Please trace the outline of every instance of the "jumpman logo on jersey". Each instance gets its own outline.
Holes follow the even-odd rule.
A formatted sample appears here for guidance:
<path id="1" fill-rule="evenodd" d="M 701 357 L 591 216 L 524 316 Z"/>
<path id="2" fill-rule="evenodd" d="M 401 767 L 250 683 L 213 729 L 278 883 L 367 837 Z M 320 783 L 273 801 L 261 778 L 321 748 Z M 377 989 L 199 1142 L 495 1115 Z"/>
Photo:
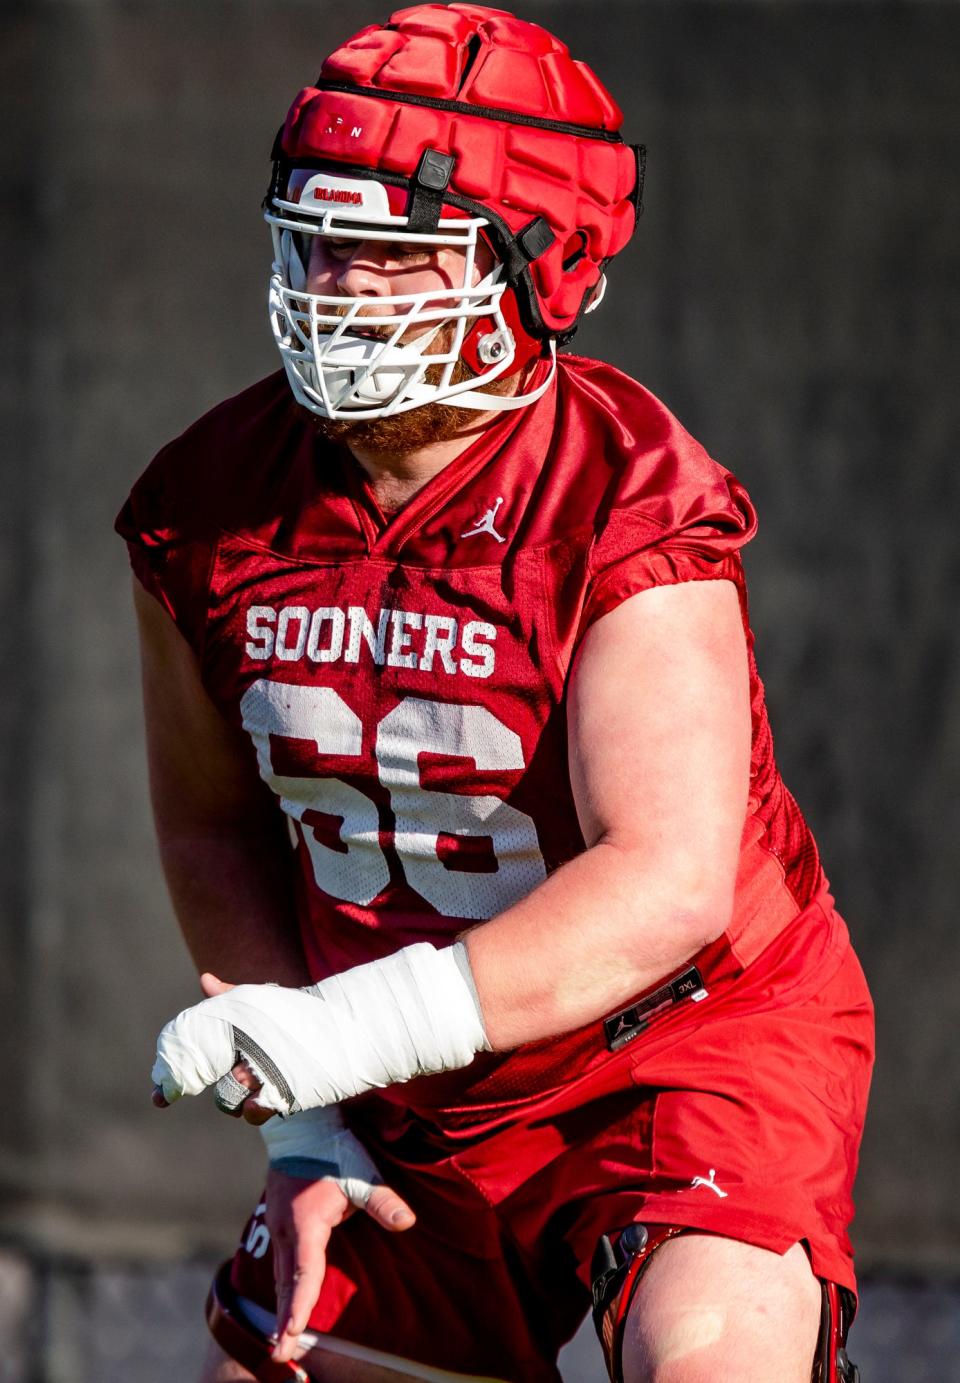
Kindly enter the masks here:
<path id="1" fill-rule="evenodd" d="M 503 496 L 498 496 L 493 507 L 487 510 L 482 517 L 476 521 L 474 527 L 461 533 L 461 538 L 474 537 L 485 533 L 494 537 L 496 541 L 502 542 L 506 539 L 496 531 L 494 524 L 498 510 L 504 501 Z"/>
<path id="2" fill-rule="evenodd" d="M 725 1198 L 729 1194 L 716 1185 L 715 1180 L 716 1170 L 712 1168 L 709 1171 L 709 1177 L 705 1178 L 700 1176 L 695 1176 L 691 1183 L 691 1188 L 695 1189 L 700 1186 L 709 1188 L 720 1198 Z"/>

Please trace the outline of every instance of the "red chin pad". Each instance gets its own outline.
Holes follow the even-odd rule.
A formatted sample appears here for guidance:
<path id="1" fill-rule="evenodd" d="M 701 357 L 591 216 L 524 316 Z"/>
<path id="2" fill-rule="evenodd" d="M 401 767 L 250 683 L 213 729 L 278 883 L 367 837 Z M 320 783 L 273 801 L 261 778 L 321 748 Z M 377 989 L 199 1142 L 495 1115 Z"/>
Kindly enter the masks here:
<path id="1" fill-rule="evenodd" d="M 516 297 L 513 288 L 507 288 L 500 299 L 500 311 L 515 341 L 515 354 L 509 370 L 505 372 L 507 377 L 517 373 L 543 353 L 545 343 L 530 336 L 522 326 Z M 494 319 L 489 315 L 478 319 L 466 334 L 461 349 L 461 357 L 471 370 L 478 375 L 485 373 L 491 367 L 481 360 L 478 353 L 480 343 L 484 337 L 497 329 Z"/>

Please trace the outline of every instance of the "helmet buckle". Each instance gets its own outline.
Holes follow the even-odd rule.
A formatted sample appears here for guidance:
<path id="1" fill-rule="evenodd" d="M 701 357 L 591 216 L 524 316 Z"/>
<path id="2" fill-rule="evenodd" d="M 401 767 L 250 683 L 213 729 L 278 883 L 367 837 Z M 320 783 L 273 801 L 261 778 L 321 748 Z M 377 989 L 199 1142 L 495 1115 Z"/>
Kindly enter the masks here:
<path id="1" fill-rule="evenodd" d="M 496 364 L 514 349 L 514 339 L 508 329 L 504 328 L 485 334 L 479 341 L 477 347 L 477 356 L 481 363 L 488 366 Z"/>

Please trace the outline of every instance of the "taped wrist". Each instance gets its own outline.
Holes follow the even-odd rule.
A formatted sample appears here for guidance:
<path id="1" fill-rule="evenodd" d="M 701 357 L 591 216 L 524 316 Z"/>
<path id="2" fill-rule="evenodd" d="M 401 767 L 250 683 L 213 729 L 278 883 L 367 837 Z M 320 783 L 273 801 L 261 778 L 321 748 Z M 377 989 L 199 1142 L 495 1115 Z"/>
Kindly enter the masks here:
<path id="1" fill-rule="evenodd" d="M 370 1058 L 369 1072 L 372 1077 L 380 1060 L 386 1079 L 369 1079 L 369 1085 L 384 1085 L 469 1064 L 478 1050 L 490 1050 L 464 943 L 440 950 L 425 942 L 405 948 L 385 959 L 351 969 L 308 988 L 306 992 L 339 1008 L 344 1017 L 352 1020 L 352 1034 L 358 1052 Z M 389 1076 L 390 1070 L 405 1073 Z"/>
<path id="2" fill-rule="evenodd" d="M 364 1209 L 377 1185 L 383 1184 L 377 1168 L 362 1144 L 344 1123 L 338 1106 L 307 1110 L 283 1119 L 273 1118 L 260 1128 L 271 1168 L 288 1176 L 310 1181 L 332 1180 L 353 1205 Z"/>
<path id="3" fill-rule="evenodd" d="M 184 1094 L 198 1094 L 230 1069 L 239 1050 L 264 1084 L 256 1102 L 285 1114 L 338 1102 L 369 1089 L 468 1065 L 478 1050 L 490 1050 L 473 988 L 465 977 L 454 947 L 441 950 L 420 942 L 383 959 L 347 971 L 301 991 L 266 985 L 241 985 L 183 1012 L 161 1031 L 153 1075 L 169 1102 Z"/>
<path id="4" fill-rule="evenodd" d="M 328 1176 L 338 1177 L 340 1169 L 334 1155 L 337 1137 L 346 1129 L 338 1106 L 303 1111 L 286 1118 L 273 1118 L 259 1128 L 266 1149 L 270 1166 L 288 1175 L 313 1180 Z"/>

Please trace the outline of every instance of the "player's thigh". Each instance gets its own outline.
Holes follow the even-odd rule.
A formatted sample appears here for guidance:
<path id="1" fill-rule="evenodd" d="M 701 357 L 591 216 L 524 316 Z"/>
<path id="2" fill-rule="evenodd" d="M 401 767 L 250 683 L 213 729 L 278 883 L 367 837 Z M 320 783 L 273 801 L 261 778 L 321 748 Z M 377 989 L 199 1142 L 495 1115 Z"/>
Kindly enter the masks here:
<path id="1" fill-rule="evenodd" d="M 770 1383 L 809 1383 L 820 1320 L 820 1288 L 800 1243 L 783 1255 L 720 1236 L 691 1233 L 667 1242 L 655 1253 L 641 1279 L 629 1310 L 623 1344 L 624 1383 Z"/>

